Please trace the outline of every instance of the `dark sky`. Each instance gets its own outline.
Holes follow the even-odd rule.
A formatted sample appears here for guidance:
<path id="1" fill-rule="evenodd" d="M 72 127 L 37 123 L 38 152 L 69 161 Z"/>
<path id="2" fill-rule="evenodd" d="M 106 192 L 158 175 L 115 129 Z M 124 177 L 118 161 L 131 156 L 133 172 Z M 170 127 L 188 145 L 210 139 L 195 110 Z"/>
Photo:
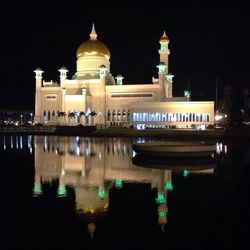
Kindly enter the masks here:
<path id="1" fill-rule="evenodd" d="M 0 21 L 1 35 L 0 43 L 1 81 L 0 108 L 33 108 L 34 102 L 35 81 L 33 71 L 38 65 L 45 71 L 44 80 L 50 80 L 59 81 L 59 68 L 64 64 L 69 70 L 69 78 L 76 70 L 76 51 L 79 45 L 89 38 L 92 22 L 95 22 L 98 39 L 104 42 L 111 51 L 111 73 L 115 76 L 122 73 L 125 83 L 150 83 L 153 76 L 157 77 L 157 70 L 156 66 L 159 62 L 159 39 L 165 29 L 170 39 L 169 47 L 171 51 L 169 69 L 175 75 L 174 82 L 174 96 L 182 95 L 189 82 L 191 85 L 193 98 L 204 100 L 213 100 L 215 96 L 215 88 L 216 76 L 219 80 L 219 93 L 222 93 L 223 86 L 230 84 L 237 94 L 245 88 L 250 88 L 249 72 L 250 64 L 250 10 L 247 5 L 238 1 L 205 1 L 153 1 L 149 4 L 145 2 L 133 2 L 117 1 L 116 5 L 108 1 L 92 1 L 92 3 L 68 1 L 46 3 L 42 1 L 37 1 L 32 4 L 18 4 L 12 1 L 1 9 Z"/>

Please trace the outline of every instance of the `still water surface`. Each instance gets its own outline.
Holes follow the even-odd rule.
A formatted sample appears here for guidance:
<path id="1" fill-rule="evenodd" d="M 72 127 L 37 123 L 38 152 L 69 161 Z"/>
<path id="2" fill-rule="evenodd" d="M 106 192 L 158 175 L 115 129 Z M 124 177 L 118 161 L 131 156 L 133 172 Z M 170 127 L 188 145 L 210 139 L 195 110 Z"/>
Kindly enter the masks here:
<path id="1" fill-rule="evenodd" d="M 188 159 L 183 160 L 177 159 L 165 162 L 158 160 L 141 161 L 132 149 L 132 142 L 146 142 L 143 138 L 134 139 L 118 138 L 91 138 L 48 136 L 0 136 L 0 152 L 2 172 L 1 182 L 5 184 L 2 201 L 4 212 L 4 237 L 6 249 L 218 249 L 249 249 L 248 236 L 250 224 L 250 143 L 242 141 L 215 142 L 216 151 L 212 158 L 195 161 Z"/>

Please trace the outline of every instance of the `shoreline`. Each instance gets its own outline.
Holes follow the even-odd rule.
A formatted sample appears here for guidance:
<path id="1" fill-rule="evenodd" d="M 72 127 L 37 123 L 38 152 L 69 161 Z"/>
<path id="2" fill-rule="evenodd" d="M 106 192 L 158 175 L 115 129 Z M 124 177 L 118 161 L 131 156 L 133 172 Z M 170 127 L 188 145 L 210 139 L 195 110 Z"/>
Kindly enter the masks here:
<path id="1" fill-rule="evenodd" d="M 203 131 L 199 130 L 183 129 L 155 129 L 137 130 L 133 128 L 127 128 L 113 127 L 98 129 L 94 126 L 50 126 L 36 127 L 30 126 L 32 127 L 0 127 L 0 135 L 26 134 L 35 135 L 48 135 L 71 136 L 77 136 L 100 137 L 148 137 L 160 138 L 183 139 L 183 138 L 190 139 L 231 139 L 250 139 L 250 128 L 239 128 L 235 129 L 221 130 L 211 129 Z"/>

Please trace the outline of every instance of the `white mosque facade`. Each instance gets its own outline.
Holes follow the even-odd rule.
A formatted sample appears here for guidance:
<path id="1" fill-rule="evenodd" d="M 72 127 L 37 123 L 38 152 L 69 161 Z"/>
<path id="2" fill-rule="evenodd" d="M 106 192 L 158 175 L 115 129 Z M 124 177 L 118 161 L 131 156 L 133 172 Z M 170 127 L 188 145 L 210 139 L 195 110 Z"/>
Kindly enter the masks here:
<path id="1" fill-rule="evenodd" d="M 39 67 L 34 71 L 36 80 L 35 109 L 35 113 L 34 122 L 51 125 L 60 124 L 58 123 L 76 125 L 80 123 L 84 125 L 115 126 L 135 127 L 139 129 L 163 127 L 174 127 L 181 128 L 194 127 L 206 127 L 210 124 L 214 124 L 214 101 L 198 102 L 190 101 L 188 97 L 173 97 L 172 93 L 173 85 L 173 76 L 169 71 L 169 57 L 170 51 L 168 47 L 169 40 L 165 32 L 159 41 L 160 45 L 159 53 L 160 57 L 160 62 L 158 66 L 158 78 L 152 78 L 152 83 L 148 84 L 124 84 L 122 76 L 113 77 L 110 70 L 110 52 L 106 45 L 98 40 L 94 25 L 90 34 L 90 39 L 82 43 L 77 50 L 76 72 L 70 80 L 67 75 L 68 71 L 65 67 L 59 68 L 60 76 L 60 84 L 52 81 L 47 82 L 43 80 L 43 72 Z"/>

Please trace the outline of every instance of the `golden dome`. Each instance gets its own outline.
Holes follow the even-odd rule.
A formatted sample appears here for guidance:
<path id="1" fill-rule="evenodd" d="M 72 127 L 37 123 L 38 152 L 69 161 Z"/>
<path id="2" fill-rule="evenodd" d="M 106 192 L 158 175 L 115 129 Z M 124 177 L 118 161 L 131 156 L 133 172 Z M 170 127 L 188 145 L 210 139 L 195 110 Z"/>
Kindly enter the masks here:
<path id="1" fill-rule="evenodd" d="M 110 52 L 106 45 L 100 41 L 98 40 L 88 40 L 84 42 L 79 46 L 79 47 L 76 54 L 77 58 L 84 56 L 99 56 L 107 58 L 105 59 L 110 59 Z"/>

